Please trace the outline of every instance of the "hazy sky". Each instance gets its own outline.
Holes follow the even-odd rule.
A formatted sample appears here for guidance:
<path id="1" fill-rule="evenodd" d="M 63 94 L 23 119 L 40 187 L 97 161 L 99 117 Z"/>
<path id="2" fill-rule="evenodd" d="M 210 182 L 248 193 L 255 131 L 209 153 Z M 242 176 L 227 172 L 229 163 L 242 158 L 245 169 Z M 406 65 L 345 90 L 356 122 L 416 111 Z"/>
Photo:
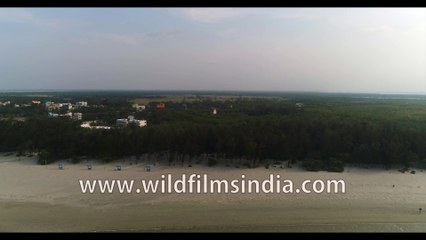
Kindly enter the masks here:
<path id="1" fill-rule="evenodd" d="M 0 13 L 0 89 L 117 89 L 240 90 L 311 91 L 344 92 L 426 92 L 426 9 L 369 8 L 284 8 L 280 9 L 262 8 L 227 9 L 223 8 L 168 8 L 85 8 L 64 9 L 56 8 L 35 8 L 25 9 L 1 8 Z"/>

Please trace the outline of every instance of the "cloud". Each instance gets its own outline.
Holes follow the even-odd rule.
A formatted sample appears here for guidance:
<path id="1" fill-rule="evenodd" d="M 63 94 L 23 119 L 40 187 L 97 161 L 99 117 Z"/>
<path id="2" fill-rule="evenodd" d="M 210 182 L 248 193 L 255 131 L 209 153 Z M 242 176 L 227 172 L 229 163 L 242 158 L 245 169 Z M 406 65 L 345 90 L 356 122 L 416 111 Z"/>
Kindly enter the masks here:
<path id="1" fill-rule="evenodd" d="M 256 10 L 252 9 L 247 9 L 225 8 L 190 8 L 188 9 L 182 9 L 181 12 L 183 16 L 191 20 L 196 22 L 207 23 L 216 23 L 233 20 L 251 15 L 257 12 Z"/>

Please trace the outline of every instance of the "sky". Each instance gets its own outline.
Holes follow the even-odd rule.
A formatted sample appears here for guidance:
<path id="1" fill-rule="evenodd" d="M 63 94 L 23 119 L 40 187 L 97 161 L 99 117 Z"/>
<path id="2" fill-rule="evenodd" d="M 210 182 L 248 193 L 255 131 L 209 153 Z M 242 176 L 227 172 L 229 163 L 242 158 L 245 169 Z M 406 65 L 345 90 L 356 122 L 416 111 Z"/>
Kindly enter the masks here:
<path id="1" fill-rule="evenodd" d="M 426 8 L 110 8 L 0 8 L 0 90 L 36 89 L 91 90 L 230 90 L 253 91 L 369 92 L 374 93 L 426 93 Z"/>

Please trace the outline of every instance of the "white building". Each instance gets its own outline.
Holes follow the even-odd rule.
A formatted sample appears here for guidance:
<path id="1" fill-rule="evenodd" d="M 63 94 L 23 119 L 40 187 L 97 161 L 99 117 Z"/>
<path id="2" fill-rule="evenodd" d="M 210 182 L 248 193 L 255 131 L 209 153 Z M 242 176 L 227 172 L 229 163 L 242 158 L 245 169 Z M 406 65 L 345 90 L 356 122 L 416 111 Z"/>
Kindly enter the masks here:
<path id="1" fill-rule="evenodd" d="M 73 113 L 72 112 L 68 112 L 63 115 L 72 119 L 73 117 Z"/>
<path id="2" fill-rule="evenodd" d="M 129 124 L 131 124 L 138 127 L 143 127 L 147 126 L 147 121 L 145 120 L 132 120 L 134 121 L 129 121 Z"/>
<path id="3" fill-rule="evenodd" d="M 76 107 L 87 107 L 88 105 L 89 104 L 85 101 L 79 101 L 81 102 L 76 102 Z"/>
<path id="4" fill-rule="evenodd" d="M 46 109 L 50 111 L 55 110 L 59 110 L 60 108 L 60 104 L 48 101 L 48 102 L 45 103 Z"/>
<path id="5" fill-rule="evenodd" d="M 83 122 L 80 126 L 83 128 L 92 128 L 91 123 L 92 122 Z"/>
<path id="6" fill-rule="evenodd" d="M 147 121 L 145 120 L 139 120 L 139 127 L 143 127 L 147 126 Z"/>
<path id="7" fill-rule="evenodd" d="M 147 124 L 146 120 L 142 120 L 132 119 L 134 120 L 130 120 L 128 121 L 129 125 L 139 127 L 145 127 Z"/>
<path id="8" fill-rule="evenodd" d="M 145 120 L 139 120 L 135 119 L 135 117 L 131 115 L 129 115 L 128 118 L 128 124 L 131 125 L 139 127 L 143 127 L 147 125 L 147 121 Z"/>
<path id="9" fill-rule="evenodd" d="M 108 130 L 112 128 L 108 126 L 94 126 L 90 128 L 97 129 L 104 129 Z"/>
<path id="10" fill-rule="evenodd" d="M 117 119 L 116 122 L 116 127 L 119 128 L 126 127 L 128 124 L 128 119 Z"/>
<path id="11" fill-rule="evenodd" d="M 133 104 L 132 107 L 137 111 L 142 111 L 146 109 L 146 106 L 145 105 Z"/>
<path id="12" fill-rule="evenodd" d="M 78 113 L 74 113 L 72 114 L 72 118 L 74 121 L 78 121 L 82 120 L 82 113 L 76 112 Z"/>
<path id="13" fill-rule="evenodd" d="M 131 126 L 142 127 L 147 126 L 147 121 L 145 120 L 141 120 L 135 119 L 135 117 L 131 115 L 126 119 L 117 119 L 116 122 L 116 126 L 117 128 L 121 128 L 125 127 L 129 125 Z"/>
<path id="14" fill-rule="evenodd" d="M 80 126 L 83 128 L 94 129 L 104 129 L 109 130 L 112 128 L 108 126 L 92 126 L 92 123 L 96 123 L 93 121 L 85 121 L 87 122 L 83 122 Z"/>
<path id="15" fill-rule="evenodd" d="M 59 103 L 59 107 L 62 108 L 66 108 L 64 109 L 71 110 L 72 108 L 72 104 L 70 103 Z"/>
<path id="16" fill-rule="evenodd" d="M 59 114 L 50 112 L 48 113 L 48 117 L 52 118 L 56 118 L 59 117 Z"/>
<path id="17" fill-rule="evenodd" d="M 11 104 L 11 102 L 9 101 L 1 102 L 0 100 L 0 105 L 2 106 L 6 106 Z"/>
<path id="18" fill-rule="evenodd" d="M 217 113 L 217 109 L 215 107 L 213 110 L 213 115 L 216 115 Z"/>

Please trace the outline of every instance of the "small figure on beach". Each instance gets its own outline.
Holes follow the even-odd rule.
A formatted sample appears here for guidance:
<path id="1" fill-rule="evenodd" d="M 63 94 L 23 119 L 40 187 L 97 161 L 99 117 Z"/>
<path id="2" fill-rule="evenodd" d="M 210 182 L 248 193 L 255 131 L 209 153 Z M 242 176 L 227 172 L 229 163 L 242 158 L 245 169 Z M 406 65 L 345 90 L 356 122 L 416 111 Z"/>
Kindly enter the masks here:
<path id="1" fill-rule="evenodd" d="M 395 185 L 391 186 L 394 188 L 395 188 Z"/>
<path id="2" fill-rule="evenodd" d="M 116 165 L 116 169 L 114 170 L 118 171 L 121 171 L 122 170 L 122 166 L 119 164 L 120 165 Z"/>
<path id="3" fill-rule="evenodd" d="M 419 214 L 421 214 L 422 210 L 422 208 L 419 208 Z"/>

